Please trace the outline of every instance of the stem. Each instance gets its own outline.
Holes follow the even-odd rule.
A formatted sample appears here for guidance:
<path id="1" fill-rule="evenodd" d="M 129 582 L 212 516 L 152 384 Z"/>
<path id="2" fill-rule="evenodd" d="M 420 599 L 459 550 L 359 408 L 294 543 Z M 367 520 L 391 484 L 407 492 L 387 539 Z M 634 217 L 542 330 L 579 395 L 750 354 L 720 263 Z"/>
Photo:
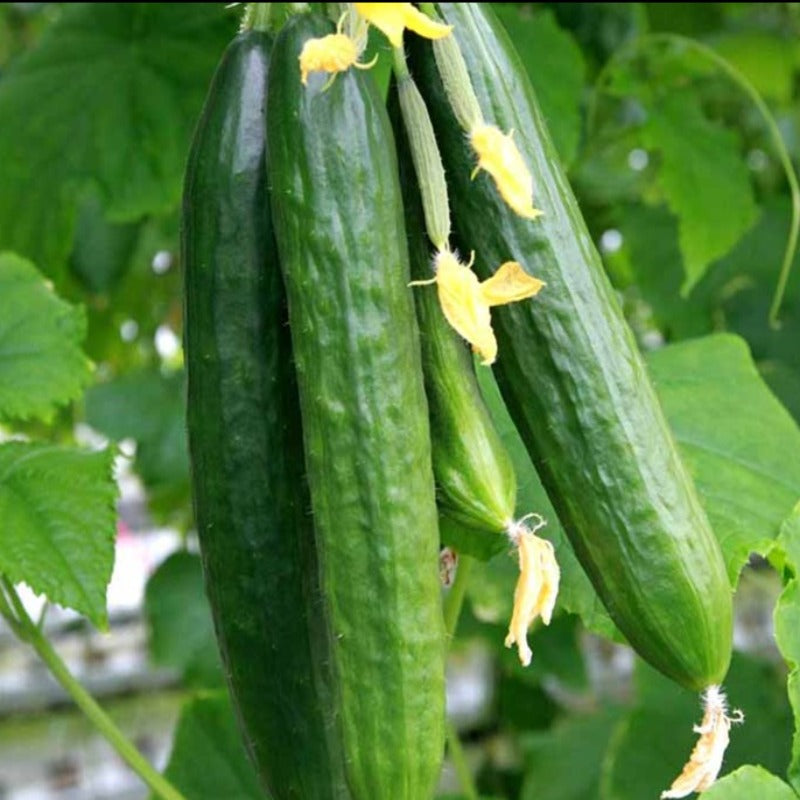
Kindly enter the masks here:
<path id="1" fill-rule="evenodd" d="M 268 32 L 271 28 L 271 18 L 274 3 L 247 3 L 241 25 L 242 31 L 251 30 L 255 30 L 261 32 Z"/>
<path id="2" fill-rule="evenodd" d="M 615 53 L 605 64 L 598 75 L 587 113 L 587 133 L 594 128 L 600 93 L 614 66 L 637 51 L 658 43 L 676 44 L 691 48 L 711 61 L 745 92 L 759 111 L 770 136 L 789 185 L 792 203 L 790 230 L 768 318 L 769 324 L 774 328 L 779 327 L 778 315 L 784 296 L 800 231 L 800 187 L 796 173 L 777 124 L 769 108 L 751 82 L 733 65 L 710 47 L 696 40 L 678 34 L 658 33 L 641 36 Z"/>
<path id="3" fill-rule="evenodd" d="M 445 598 L 443 612 L 444 616 L 446 633 L 450 641 L 454 638 L 470 575 L 474 562 L 473 558 L 460 554 L 453 584 Z"/>
<path id="4" fill-rule="evenodd" d="M 0 612 L 11 623 L 17 635 L 32 646 L 56 679 L 102 735 L 107 739 L 117 752 L 139 776 L 155 794 L 165 800 L 186 800 L 182 794 L 158 772 L 140 753 L 71 673 L 51 644 L 28 615 L 14 587 L 6 578 L 1 578 L 4 593 L 0 591 Z M 9 599 L 14 610 L 7 604 Z"/>
<path id="5" fill-rule="evenodd" d="M 474 559 L 460 554 L 454 582 L 445 599 L 443 609 L 446 633 L 449 641 L 453 641 L 466 592 L 471 571 L 474 564 Z M 456 728 L 451 721 L 446 720 L 446 733 L 450 757 L 453 763 L 460 785 L 467 800 L 479 800 L 479 796 Z"/>
<path id="6" fill-rule="evenodd" d="M 467 800 L 479 800 L 479 795 L 477 791 L 471 771 L 468 764 L 464 750 L 457 731 L 452 723 L 448 721 L 446 724 L 446 731 L 449 755 L 452 762 L 462 790 Z"/>

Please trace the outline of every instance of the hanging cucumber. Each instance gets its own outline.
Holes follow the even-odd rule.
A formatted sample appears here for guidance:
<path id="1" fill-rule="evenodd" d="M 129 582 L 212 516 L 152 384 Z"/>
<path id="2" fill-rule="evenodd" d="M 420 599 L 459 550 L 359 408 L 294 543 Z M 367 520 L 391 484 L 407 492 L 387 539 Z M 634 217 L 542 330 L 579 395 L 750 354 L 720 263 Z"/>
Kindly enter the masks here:
<path id="1" fill-rule="evenodd" d="M 732 620 L 731 592 L 721 552 L 676 447 L 643 364 L 557 158 L 525 72 L 490 10 L 483 4 L 437 4 L 444 21 L 453 25 L 483 117 L 504 131 L 515 130 L 514 139 L 534 176 L 536 205 L 545 213 L 538 220 L 530 209 L 512 210 L 486 175 L 470 180 L 477 159 L 451 110 L 429 45 L 410 41 L 411 60 L 433 118 L 447 171 L 456 234 L 477 253 L 476 268 L 512 257 L 548 285 L 535 302 L 524 301 L 496 310 L 494 317 L 500 351 L 496 371 L 501 391 L 583 566 L 619 628 L 644 658 L 670 677 L 691 688 L 703 688 L 724 678 L 730 660 Z"/>
<path id="2" fill-rule="evenodd" d="M 273 54 L 268 99 L 268 143 L 275 229 L 286 285 L 303 420 L 306 462 L 324 598 L 323 612 L 331 641 L 330 659 L 337 683 L 334 718 L 345 745 L 347 783 L 358 800 L 428 800 L 433 794 L 443 755 L 444 697 L 444 634 L 437 573 L 438 536 L 426 405 L 409 280 L 407 254 L 393 138 L 383 103 L 369 76 L 352 69 L 329 79 L 313 71 L 301 84 L 298 58 L 306 41 L 332 33 L 332 24 L 309 14 L 290 20 L 278 37 Z"/>
<path id="3" fill-rule="evenodd" d="M 265 34 L 253 31 L 239 35 L 226 50 L 213 81 L 195 135 L 187 167 L 183 201 L 182 256 L 185 273 L 185 348 L 188 379 L 188 427 L 195 514 L 209 597 L 229 685 L 251 757 L 271 798 L 347 798 L 340 745 L 331 722 L 325 677 L 327 635 L 316 622 L 322 600 L 316 580 L 313 532 L 305 483 L 299 407 L 283 288 L 274 241 L 266 187 L 264 106 L 271 39 Z"/>

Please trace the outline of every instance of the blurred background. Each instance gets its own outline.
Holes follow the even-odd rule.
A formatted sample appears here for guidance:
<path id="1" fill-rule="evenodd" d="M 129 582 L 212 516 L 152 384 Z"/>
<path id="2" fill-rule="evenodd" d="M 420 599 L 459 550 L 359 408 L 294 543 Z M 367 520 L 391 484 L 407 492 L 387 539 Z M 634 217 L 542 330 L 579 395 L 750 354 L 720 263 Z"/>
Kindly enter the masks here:
<path id="1" fill-rule="evenodd" d="M 772 623 L 774 608 L 795 571 L 775 542 L 800 493 L 800 274 L 791 273 L 777 326 L 769 323 L 793 210 L 777 134 L 795 166 L 800 156 L 800 4 L 794 3 L 528 3 L 495 5 L 529 74 L 595 242 L 642 348 L 715 525 L 726 532 L 726 559 L 734 573 L 744 566 L 737 596 L 736 654 L 728 685 L 733 704 L 745 708 L 749 723 L 735 732 L 725 769 L 750 762 L 797 783 L 800 759 L 791 751 L 795 726 L 786 680 L 796 663 Z M 192 797 L 258 798 L 224 692 L 192 529 L 184 416 L 178 210 L 187 147 L 216 61 L 236 30 L 241 10 L 218 4 L 109 4 L 3 3 L 0 14 L 0 251 L 13 251 L 34 265 L 55 293 L 86 318 L 81 347 L 95 367 L 51 414 L 0 417 L 0 436 L 96 449 L 115 445 L 114 475 L 119 487 L 113 574 L 107 590 L 109 630 L 21 588 L 22 598 L 68 665 L 143 753 Z M 503 646 L 517 566 L 506 552 L 476 567 L 448 667 L 448 707 L 481 797 L 533 800 L 641 800 L 666 787 L 690 751 L 699 703 L 639 663 L 620 639 L 577 566 L 529 462 L 509 423 L 490 375 L 483 371 L 484 388 L 520 472 L 520 511 L 550 512 L 548 531 L 566 565 L 562 596 L 553 625 L 530 636 L 535 662 L 525 671 Z M 0 800 L 133 800 L 149 793 L 68 699 L 33 652 L 0 621 Z M 440 797 L 467 797 L 459 773 L 465 764 L 447 760 Z M 376 36 L 369 49 L 383 54 L 371 75 L 385 88 L 391 59 Z M 687 403 L 682 379 L 690 380 L 703 411 Z"/>

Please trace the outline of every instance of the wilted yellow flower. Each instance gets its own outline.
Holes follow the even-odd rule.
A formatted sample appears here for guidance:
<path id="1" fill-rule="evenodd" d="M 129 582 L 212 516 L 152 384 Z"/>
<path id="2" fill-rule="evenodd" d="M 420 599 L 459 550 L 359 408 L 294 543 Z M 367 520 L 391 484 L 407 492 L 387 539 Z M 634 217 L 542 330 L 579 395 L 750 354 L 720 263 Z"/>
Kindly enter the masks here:
<path id="1" fill-rule="evenodd" d="M 428 39 L 436 39 L 445 37 L 451 33 L 453 27 L 435 21 L 417 9 L 410 3 L 354 3 L 355 9 L 360 16 L 383 32 L 394 47 L 400 47 L 402 43 L 403 30 L 407 28 Z"/>
<path id="2" fill-rule="evenodd" d="M 334 74 L 345 71 L 352 66 L 361 69 L 367 69 L 374 65 L 377 57 L 370 62 L 365 64 L 358 62 L 359 48 L 356 41 L 343 33 L 339 32 L 319 38 L 313 38 L 306 41 L 299 57 L 302 84 L 307 84 L 308 73 L 316 71 L 322 71 Z"/>
<path id="3" fill-rule="evenodd" d="M 416 281 L 411 285 L 437 284 L 439 300 L 445 317 L 453 328 L 470 343 L 485 365 L 493 364 L 497 354 L 497 344 L 491 325 L 490 306 L 505 304 L 533 296 L 544 286 L 543 282 L 528 275 L 518 262 L 505 262 L 492 277 L 481 283 L 468 264 L 462 264 L 451 250 L 442 250 L 437 253 L 434 260 L 435 277 L 428 281 Z"/>
<path id="4" fill-rule="evenodd" d="M 471 145 L 478 156 L 478 163 L 473 173 L 473 177 L 479 170 L 484 169 L 492 176 L 499 192 L 507 205 L 519 215 L 533 220 L 543 213 L 532 205 L 533 185 L 532 176 L 513 139 L 513 131 L 506 135 L 495 126 L 480 122 L 469 133 Z"/>
<path id="5" fill-rule="evenodd" d="M 511 647 L 516 643 L 520 660 L 523 666 L 527 666 L 531 663 L 532 653 L 527 641 L 528 628 L 537 617 L 541 617 L 544 624 L 549 625 L 551 620 L 559 588 L 560 572 L 552 543 L 545 539 L 538 537 L 521 523 L 516 523 L 510 532 L 511 537 L 517 546 L 520 570 L 520 575 L 515 588 L 513 612 L 505 642 L 505 647 Z"/>
<path id="6" fill-rule="evenodd" d="M 725 695 L 718 686 L 711 686 L 706 691 L 704 698 L 704 715 L 701 725 L 695 725 L 693 729 L 700 737 L 681 773 L 669 789 L 661 793 L 662 800 L 686 797 L 692 793 L 706 791 L 715 781 L 721 768 L 724 754 L 729 742 L 729 732 L 732 724 L 738 724 L 744 721 L 744 714 L 739 710 L 734 711 L 732 716 L 728 716 L 727 701 Z"/>

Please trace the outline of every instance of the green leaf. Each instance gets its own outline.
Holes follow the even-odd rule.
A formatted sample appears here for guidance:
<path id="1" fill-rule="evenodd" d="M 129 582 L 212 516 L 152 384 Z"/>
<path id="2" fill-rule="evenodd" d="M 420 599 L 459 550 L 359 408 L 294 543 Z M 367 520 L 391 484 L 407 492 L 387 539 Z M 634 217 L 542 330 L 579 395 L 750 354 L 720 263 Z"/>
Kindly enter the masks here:
<path id="1" fill-rule="evenodd" d="M 35 46 L 6 68 L 0 81 L 0 119 L 15 121 L 0 128 L 0 161 L 3 165 L 3 179 L 0 185 L 0 245 L 31 257 L 52 275 L 58 275 L 69 255 L 78 199 L 89 186 L 98 188 L 111 220 L 134 220 L 148 213 L 164 211 L 177 204 L 188 142 L 215 64 L 233 30 L 220 4 L 180 3 L 89 3 L 64 6 L 59 17 Z"/>
<path id="2" fill-rule="evenodd" d="M 787 104 L 791 102 L 793 92 L 796 54 L 796 38 L 790 35 L 783 37 L 765 31 L 751 30 L 740 30 L 735 32 L 725 33 L 714 41 L 714 49 L 742 73 L 764 99 L 772 100 L 780 104 Z"/>
<path id="3" fill-rule="evenodd" d="M 788 772 L 788 776 L 794 787 L 800 791 L 800 583 L 797 578 L 800 573 L 800 502 L 783 524 L 779 538 L 779 544 L 786 560 L 795 577 L 787 583 L 775 607 L 774 616 L 775 640 L 791 671 L 786 682 L 789 699 L 795 718 L 795 729 L 792 747 L 792 756 Z"/>
<path id="4" fill-rule="evenodd" d="M 200 557 L 180 550 L 165 560 L 149 579 L 145 594 L 144 611 L 150 630 L 150 650 L 152 659 L 156 664 L 173 668 L 181 672 L 187 685 L 199 687 L 213 687 L 222 685 L 223 678 L 209 605 L 205 593 Z"/>
<path id="5" fill-rule="evenodd" d="M 53 602 L 85 614 L 98 628 L 106 625 L 105 593 L 112 571 L 114 555 L 116 485 L 112 477 L 113 451 L 89 452 L 70 448 L 30 443 L 11 442 L 0 446 L 0 571 L 14 582 L 23 582 Z"/>
<path id="6" fill-rule="evenodd" d="M 562 161 L 567 165 L 573 161 L 577 152 L 581 128 L 580 108 L 585 78 L 585 64 L 581 50 L 572 36 L 559 26 L 552 11 L 545 11 L 532 15 L 529 8 L 511 4 L 494 6 L 495 11 L 509 33 L 532 83 L 550 132 Z"/>
<path id="7" fill-rule="evenodd" d="M 265 796 L 259 785 L 255 772 L 247 758 L 227 692 L 220 691 L 205 693 L 189 701 L 184 705 L 178 725 L 172 751 L 165 775 L 185 796 L 187 800 L 264 800 Z"/>
<path id="8" fill-rule="evenodd" d="M 603 771 L 602 797 L 607 800 L 640 800 L 647 797 L 656 798 L 679 774 L 697 740 L 691 726 L 700 722 L 702 714 L 697 695 L 678 686 L 637 660 L 637 705 L 619 725 L 609 745 Z M 762 662 L 735 653 L 725 687 L 732 708 L 742 708 L 746 718 L 745 724 L 733 728 L 722 772 L 728 772 L 743 764 L 757 762 L 774 771 L 782 771 L 788 759 L 791 716 L 783 689 L 783 671 L 771 664 Z"/>
<path id="9" fill-rule="evenodd" d="M 590 715 L 576 715 L 567 717 L 546 732 L 526 736 L 522 741 L 525 758 L 526 769 L 520 800 L 595 800 L 599 797 L 601 765 L 612 733 L 619 720 L 621 711 L 608 707 Z"/>
<path id="10" fill-rule="evenodd" d="M 137 442 L 136 469 L 152 494 L 165 494 L 175 499 L 188 499 L 189 485 L 189 465 L 185 423 L 184 398 L 184 377 L 182 373 L 163 375 L 155 370 L 142 370 L 128 373 L 105 383 L 93 386 L 86 392 L 86 418 L 90 425 L 113 439 L 133 438 Z"/>
<path id="11" fill-rule="evenodd" d="M 724 555 L 730 579 L 734 585 L 751 552 L 765 553 L 769 551 L 785 517 L 800 496 L 800 460 L 786 455 L 800 452 L 800 429 L 789 414 L 771 393 L 753 364 L 746 343 L 736 335 L 720 334 L 675 344 L 648 355 L 648 365 L 666 414 L 679 443 L 682 455 L 694 478 Z"/>
<path id="12" fill-rule="evenodd" d="M 60 299 L 31 263 L 11 253 L 1 253 L 0 258 L 0 418 L 51 420 L 56 407 L 77 398 L 90 380 L 92 365 L 79 347 L 86 334 L 86 321 L 83 309 L 72 306 Z"/>
<path id="13" fill-rule="evenodd" d="M 674 92 L 661 95 L 648 106 L 648 118 L 642 129 L 643 140 L 646 146 L 657 150 L 661 153 L 660 183 L 668 203 L 681 222 L 679 238 L 686 276 L 682 288 L 687 294 L 703 275 L 710 263 L 730 250 L 755 220 L 757 211 L 748 172 L 735 135 L 730 131 L 707 119 L 694 95 L 686 92 Z"/>
<path id="14" fill-rule="evenodd" d="M 759 766 L 744 766 L 720 780 L 702 795 L 705 800 L 773 800 L 797 800 L 797 795 L 782 781 Z"/>

